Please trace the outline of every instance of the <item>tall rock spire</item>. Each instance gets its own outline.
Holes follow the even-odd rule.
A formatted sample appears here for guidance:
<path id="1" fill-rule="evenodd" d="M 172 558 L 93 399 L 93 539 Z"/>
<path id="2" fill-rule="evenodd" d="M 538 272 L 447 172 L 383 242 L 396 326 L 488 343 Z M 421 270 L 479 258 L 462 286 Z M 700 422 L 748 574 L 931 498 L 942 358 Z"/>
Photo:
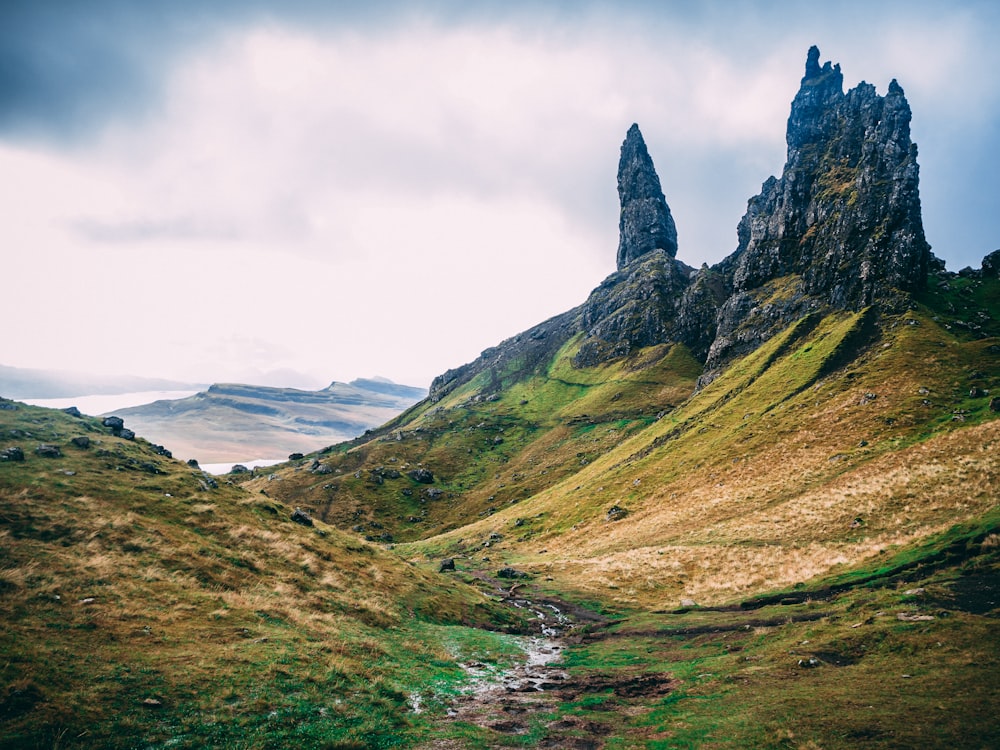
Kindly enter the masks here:
<path id="1" fill-rule="evenodd" d="M 617 256 L 617 266 L 619 270 L 637 258 L 657 249 L 663 249 L 672 259 L 677 253 L 677 234 L 675 224 L 665 198 L 657 175 L 638 125 L 632 124 L 622 145 L 618 174 L 618 190 L 621 204 L 620 221 L 620 238 Z"/>

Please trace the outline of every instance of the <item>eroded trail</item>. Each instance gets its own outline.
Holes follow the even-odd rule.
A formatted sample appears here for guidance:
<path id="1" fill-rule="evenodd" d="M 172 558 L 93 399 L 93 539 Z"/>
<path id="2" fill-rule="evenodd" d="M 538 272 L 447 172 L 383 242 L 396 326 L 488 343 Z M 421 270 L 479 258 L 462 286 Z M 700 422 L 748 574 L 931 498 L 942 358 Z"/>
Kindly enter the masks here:
<path id="1" fill-rule="evenodd" d="M 536 598 L 505 590 L 511 606 L 530 611 L 534 616 L 538 634 L 521 638 L 525 653 L 524 660 L 498 674 L 490 672 L 483 664 L 471 663 L 464 665 L 472 677 L 472 689 L 452 701 L 443 723 L 473 725 L 486 731 L 496 739 L 492 747 L 506 747 L 505 737 L 516 743 L 516 738 L 530 733 L 538 737 L 536 747 L 594 749 L 604 746 L 599 737 L 608 731 L 591 721 L 578 721 L 571 717 L 546 721 L 564 700 L 579 693 L 581 688 L 572 685 L 569 674 L 560 665 L 566 638 L 582 622 L 602 622 L 601 617 L 548 598 Z M 437 738 L 420 746 L 422 750 L 463 748 L 463 742 L 456 739 Z"/>

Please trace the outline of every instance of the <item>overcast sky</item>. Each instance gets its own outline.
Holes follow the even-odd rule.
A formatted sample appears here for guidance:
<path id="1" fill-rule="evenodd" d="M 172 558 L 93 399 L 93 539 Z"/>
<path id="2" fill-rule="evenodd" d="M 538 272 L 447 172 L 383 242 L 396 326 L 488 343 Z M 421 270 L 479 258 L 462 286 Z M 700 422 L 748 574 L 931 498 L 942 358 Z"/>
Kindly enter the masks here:
<path id="1" fill-rule="evenodd" d="M 736 227 L 750 197 L 784 164 L 786 119 L 811 44 L 843 68 L 846 88 L 868 80 L 882 94 L 896 77 L 912 105 L 926 233 L 935 253 L 955 271 L 1000 246 L 1000 5 L 992 2 L 446 2 L 247 2 L 164 0 L 5 0 L 0 6 L 0 241 L 5 321 L 0 364 L 196 380 L 304 385 L 376 375 L 419 386 L 511 335 L 578 304 L 614 267 L 617 239 L 616 171 L 620 145 L 631 122 L 639 122 L 679 230 L 679 258 L 693 266 L 720 261 L 736 247 Z"/>

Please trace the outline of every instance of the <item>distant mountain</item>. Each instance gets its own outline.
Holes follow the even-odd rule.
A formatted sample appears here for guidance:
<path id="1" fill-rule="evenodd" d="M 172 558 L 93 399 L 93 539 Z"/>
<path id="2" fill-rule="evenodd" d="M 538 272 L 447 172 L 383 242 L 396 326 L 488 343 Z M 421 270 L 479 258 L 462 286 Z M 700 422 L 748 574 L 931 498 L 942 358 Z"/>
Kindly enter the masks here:
<path id="1" fill-rule="evenodd" d="M 162 400 L 146 405 L 116 411 L 137 434 L 167 447 L 177 456 L 211 463 L 250 460 L 256 458 L 282 458 L 294 452 L 308 452 L 356 437 L 396 416 L 428 394 L 425 389 L 398 384 L 380 379 L 357 379 L 349 383 L 334 382 L 325 389 L 313 391 L 241 384 L 215 384 L 191 397 L 174 400 Z"/>
<path id="2" fill-rule="evenodd" d="M 0 396 L 15 399 L 35 399 L 66 398 L 88 395 L 101 395 L 150 391 L 195 390 L 205 385 L 200 383 L 191 383 L 167 379 L 132 376 L 94 376 L 69 371 L 23 368 L 0 365 Z"/>

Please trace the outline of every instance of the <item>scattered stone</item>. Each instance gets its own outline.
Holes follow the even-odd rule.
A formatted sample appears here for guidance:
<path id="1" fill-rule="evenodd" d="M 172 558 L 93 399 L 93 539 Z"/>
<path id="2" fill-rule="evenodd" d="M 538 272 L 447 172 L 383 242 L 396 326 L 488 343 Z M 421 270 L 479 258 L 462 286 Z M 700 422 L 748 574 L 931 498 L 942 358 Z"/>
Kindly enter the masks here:
<path id="1" fill-rule="evenodd" d="M 23 449 L 17 446 L 13 446 L 0 450 L 0 461 L 24 461 L 25 459 Z"/>
<path id="2" fill-rule="evenodd" d="M 428 484 L 433 482 L 434 478 L 432 472 L 424 468 L 418 468 L 407 472 L 407 475 L 416 482 Z"/>
<path id="3" fill-rule="evenodd" d="M 71 443 L 75 446 L 80 448 L 85 449 L 90 447 L 90 438 L 87 436 L 78 436 L 71 439 Z"/>
<path id="4" fill-rule="evenodd" d="M 500 569 L 497 573 L 497 578 L 508 579 L 520 579 L 527 578 L 528 574 L 524 572 L 508 566 Z"/>
<path id="5" fill-rule="evenodd" d="M 911 622 L 933 621 L 936 618 L 932 615 L 926 615 L 906 613 L 898 613 L 896 617 L 898 621 Z"/>
<path id="6" fill-rule="evenodd" d="M 866 405 L 874 401 L 878 398 L 877 394 L 870 392 L 866 392 L 859 401 L 859 405 Z"/>
<path id="7" fill-rule="evenodd" d="M 688 598 L 682 598 L 680 601 L 680 606 L 683 608 L 688 608 L 697 607 L 698 605 L 696 601 L 692 599 Z"/>
<path id="8" fill-rule="evenodd" d="M 53 458 L 62 457 L 62 452 L 58 446 L 47 444 L 39 444 L 35 451 L 36 454 L 42 457 Z"/>
<path id="9" fill-rule="evenodd" d="M 439 568 L 439 572 L 455 571 L 456 567 L 455 562 L 453 558 L 444 558 L 440 563 Z"/>
<path id="10" fill-rule="evenodd" d="M 973 386 L 969 392 L 969 398 L 981 398 L 988 394 L 981 388 L 977 386 Z"/>
<path id="11" fill-rule="evenodd" d="M 798 659 L 798 666 L 804 668 L 814 668 L 819 667 L 822 663 L 820 660 L 814 657 L 810 657 L 807 659 Z"/>
<path id="12" fill-rule="evenodd" d="M 443 490 L 436 488 L 428 488 L 425 492 L 426 496 L 432 500 L 440 499 L 444 494 Z"/>
<path id="13" fill-rule="evenodd" d="M 989 403 L 989 407 L 990 411 L 995 412 L 1000 412 L 1000 397 L 992 397 Z"/>
<path id="14" fill-rule="evenodd" d="M 313 526 L 314 522 L 310 514 L 304 511 L 299 508 L 295 508 L 294 512 L 291 515 L 291 520 L 305 526 Z"/>
<path id="15" fill-rule="evenodd" d="M 332 467 L 326 464 L 318 464 L 312 469 L 312 473 L 320 475 L 326 475 L 334 473 L 334 471 Z"/>
<path id="16" fill-rule="evenodd" d="M 489 533 L 488 540 L 494 542 L 502 540 L 502 535 L 496 532 Z"/>
<path id="17" fill-rule="evenodd" d="M 162 701 L 156 698 L 146 697 L 141 703 L 142 707 L 153 709 L 157 709 L 162 707 L 163 703 Z"/>
<path id="18" fill-rule="evenodd" d="M 158 455 L 163 456 L 167 458 L 172 458 L 172 452 L 161 445 L 154 444 L 150 444 L 150 448 Z"/>
<path id="19" fill-rule="evenodd" d="M 79 418 L 83 416 L 77 407 L 72 406 L 67 408 L 62 409 L 63 412 L 71 416 Z"/>
<path id="20" fill-rule="evenodd" d="M 909 596 L 923 596 L 926 592 L 925 588 L 921 587 L 909 589 L 904 592 L 904 595 Z"/>

